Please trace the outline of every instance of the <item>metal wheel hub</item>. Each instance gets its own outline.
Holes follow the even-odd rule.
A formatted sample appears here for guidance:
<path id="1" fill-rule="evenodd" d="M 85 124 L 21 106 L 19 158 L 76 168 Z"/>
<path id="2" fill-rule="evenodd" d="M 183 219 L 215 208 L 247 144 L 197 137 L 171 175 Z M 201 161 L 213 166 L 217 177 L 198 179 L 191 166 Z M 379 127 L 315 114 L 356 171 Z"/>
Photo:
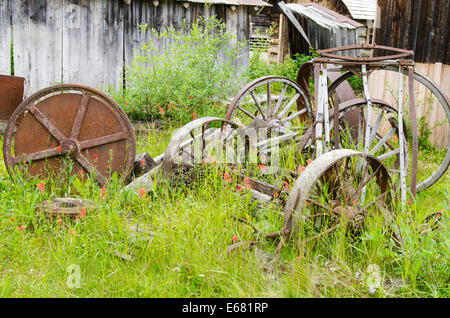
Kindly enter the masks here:
<path id="1" fill-rule="evenodd" d="M 64 154 L 69 154 L 71 158 L 77 158 L 80 153 L 81 146 L 77 140 L 70 138 L 66 138 L 68 139 L 64 139 L 61 143 L 61 152 Z"/>

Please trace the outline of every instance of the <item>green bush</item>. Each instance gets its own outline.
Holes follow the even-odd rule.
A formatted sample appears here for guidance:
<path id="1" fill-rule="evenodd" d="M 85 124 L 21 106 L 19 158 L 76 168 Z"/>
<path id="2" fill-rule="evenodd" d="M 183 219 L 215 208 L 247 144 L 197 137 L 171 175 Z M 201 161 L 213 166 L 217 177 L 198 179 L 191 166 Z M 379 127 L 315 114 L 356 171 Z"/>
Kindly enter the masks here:
<path id="1" fill-rule="evenodd" d="M 225 30 L 226 26 L 214 16 L 208 18 L 200 17 L 190 27 L 186 25 L 179 31 L 170 28 L 160 33 L 152 30 L 153 36 L 151 40 L 141 47 L 140 51 L 135 53 L 131 67 L 126 68 L 126 90 L 113 93 L 114 98 L 120 103 L 129 117 L 136 120 L 146 120 L 163 119 L 168 121 L 175 120 L 181 124 L 205 115 L 223 115 L 225 111 L 225 100 L 232 95 L 236 87 L 236 75 L 239 71 L 236 61 L 243 44 L 236 40 L 230 33 Z M 163 41 L 169 44 L 164 48 L 158 47 L 157 43 Z M 147 26 L 143 26 L 141 30 L 145 31 Z"/>

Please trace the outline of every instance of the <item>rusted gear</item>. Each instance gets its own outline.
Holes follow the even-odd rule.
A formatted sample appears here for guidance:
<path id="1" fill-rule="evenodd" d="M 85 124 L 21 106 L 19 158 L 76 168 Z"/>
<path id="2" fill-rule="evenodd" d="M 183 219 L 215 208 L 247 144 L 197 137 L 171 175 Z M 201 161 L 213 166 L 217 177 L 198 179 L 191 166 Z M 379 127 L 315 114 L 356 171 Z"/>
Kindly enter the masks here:
<path id="1" fill-rule="evenodd" d="M 93 175 L 100 184 L 105 185 L 108 179 L 114 173 L 121 174 L 121 180 L 125 180 L 133 166 L 136 144 L 131 124 L 122 109 L 110 98 L 103 93 L 90 87 L 73 84 L 66 84 L 49 87 L 34 94 L 22 102 L 12 115 L 10 119 L 5 133 L 3 150 L 6 168 L 13 179 L 15 174 L 15 166 L 32 176 L 53 177 L 67 173 L 67 159 L 74 163 L 70 174 L 87 173 Z"/>

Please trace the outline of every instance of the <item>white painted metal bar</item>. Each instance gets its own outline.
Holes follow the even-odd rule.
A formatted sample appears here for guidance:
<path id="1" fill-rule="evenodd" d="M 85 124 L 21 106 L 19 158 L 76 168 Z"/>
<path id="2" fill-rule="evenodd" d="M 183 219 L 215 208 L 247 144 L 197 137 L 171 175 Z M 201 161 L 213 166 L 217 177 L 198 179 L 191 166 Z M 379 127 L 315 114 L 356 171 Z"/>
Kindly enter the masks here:
<path id="1" fill-rule="evenodd" d="M 400 159 L 400 182 L 401 196 L 402 210 L 406 203 L 406 171 L 407 165 L 405 168 L 405 153 L 404 142 L 403 119 L 403 77 L 402 68 L 400 65 L 399 69 L 398 88 L 399 86 L 398 99 L 398 123 L 399 137 Z"/>

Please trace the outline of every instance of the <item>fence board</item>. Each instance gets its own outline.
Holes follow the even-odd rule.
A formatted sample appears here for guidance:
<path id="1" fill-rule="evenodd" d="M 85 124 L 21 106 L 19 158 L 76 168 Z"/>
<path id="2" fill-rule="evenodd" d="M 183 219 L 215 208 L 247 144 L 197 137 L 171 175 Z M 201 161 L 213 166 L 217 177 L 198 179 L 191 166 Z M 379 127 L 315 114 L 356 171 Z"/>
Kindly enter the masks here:
<path id="1" fill-rule="evenodd" d="M 174 0 L 160 1 L 134 0 L 128 5 L 118 0 L 2 0 L 0 4 L 0 72 L 9 74 L 10 31 L 9 12 L 12 14 L 15 74 L 26 78 L 26 95 L 57 83 L 77 83 L 105 90 L 108 85 L 117 88 L 122 87 L 123 79 L 122 74 L 124 66 L 130 66 L 134 52 L 153 37 L 152 28 L 159 32 L 170 26 L 179 31 L 185 22 L 190 25 L 201 15 L 215 15 L 224 22 L 232 26 L 230 30 L 238 40 L 243 41 L 248 38 L 248 6 L 237 6 L 233 15 L 229 6 L 215 4 L 206 10 L 203 3 L 184 3 Z M 247 64 L 249 52 L 247 48 L 242 50 L 241 55 L 237 62 L 240 65 Z M 163 38 L 155 41 L 157 47 L 166 47 L 168 40 Z M 148 23 L 146 32 L 140 32 L 139 25 Z M 7 10 L 9 2 L 11 11 Z"/>
<path id="2" fill-rule="evenodd" d="M 0 1 L 0 74 L 7 75 L 11 75 L 10 62 L 10 43 L 11 39 L 10 24 L 10 18 L 9 1 Z"/>
<path id="3" fill-rule="evenodd" d="M 432 134 L 429 139 L 435 146 L 442 147 L 446 147 L 449 141 L 448 136 L 450 129 L 444 110 L 437 101 L 430 98 L 431 92 L 422 85 L 415 81 L 415 85 L 414 89 L 416 102 L 417 118 L 426 117 L 426 121 L 432 130 Z M 397 106 L 396 96 L 392 92 L 398 92 L 398 77 L 397 73 L 388 71 L 375 71 L 370 75 L 369 86 L 372 98 L 382 99 L 386 101 L 396 108 Z M 437 83 L 445 94 L 449 97 L 450 89 L 450 66 L 439 63 L 434 64 L 416 63 L 415 67 L 416 71 L 425 75 Z M 407 82 L 405 76 L 404 80 L 405 86 Z"/>

